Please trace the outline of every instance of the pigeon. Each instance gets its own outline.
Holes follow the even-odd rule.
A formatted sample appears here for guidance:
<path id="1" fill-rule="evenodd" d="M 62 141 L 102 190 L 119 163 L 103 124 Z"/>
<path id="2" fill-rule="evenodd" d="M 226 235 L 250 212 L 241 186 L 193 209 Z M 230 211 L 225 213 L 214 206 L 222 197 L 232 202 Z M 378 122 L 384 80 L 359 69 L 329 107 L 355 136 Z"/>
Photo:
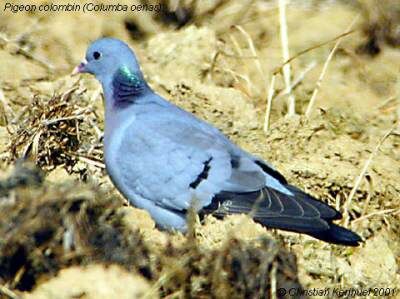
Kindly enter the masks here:
<path id="1" fill-rule="evenodd" d="M 105 111 L 104 151 L 106 169 L 114 185 L 131 204 L 139 208 L 147 210 L 159 228 L 185 232 L 187 228 L 187 213 L 192 208 L 202 217 L 211 214 L 218 218 L 233 214 L 250 214 L 254 221 L 266 227 L 302 233 L 330 243 L 351 246 L 358 246 L 362 239 L 352 231 L 333 223 L 342 217 L 341 213 L 323 202 L 316 199 L 289 183 L 282 174 L 262 159 L 247 152 L 240 148 L 231 141 L 218 129 L 168 101 L 153 91 L 144 78 L 133 50 L 123 41 L 113 38 L 100 38 L 89 45 L 84 60 L 75 68 L 74 73 L 88 73 L 94 75 L 103 87 Z"/>

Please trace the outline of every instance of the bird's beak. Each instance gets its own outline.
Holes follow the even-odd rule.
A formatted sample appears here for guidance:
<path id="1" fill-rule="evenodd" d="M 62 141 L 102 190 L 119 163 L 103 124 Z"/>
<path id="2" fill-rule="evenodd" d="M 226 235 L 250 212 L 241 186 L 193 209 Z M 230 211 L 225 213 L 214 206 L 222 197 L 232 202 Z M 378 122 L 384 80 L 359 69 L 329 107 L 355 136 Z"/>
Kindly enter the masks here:
<path id="1" fill-rule="evenodd" d="M 76 66 L 72 72 L 72 75 L 77 75 L 78 73 L 82 73 L 86 72 L 85 65 L 86 67 L 87 61 L 85 58 L 78 66 Z"/>

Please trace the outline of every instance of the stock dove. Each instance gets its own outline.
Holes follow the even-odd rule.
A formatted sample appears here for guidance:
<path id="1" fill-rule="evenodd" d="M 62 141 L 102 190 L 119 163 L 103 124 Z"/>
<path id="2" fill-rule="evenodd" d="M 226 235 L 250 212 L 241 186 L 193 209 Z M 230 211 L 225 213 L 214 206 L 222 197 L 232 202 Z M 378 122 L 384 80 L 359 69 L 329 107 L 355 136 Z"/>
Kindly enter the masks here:
<path id="1" fill-rule="evenodd" d="M 357 234 L 332 222 L 343 217 L 338 211 L 288 183 L 284 177 L 270 165 L 261 159 L 239 148 L 216 128 L 164 99 L 153 91 L 145 81 L 134 53 L 127 44 L 117 39 L 103 38 L 93 42 L 87 50 L 85 60 L 75 69 L 75 73 L 89 73 L 94 75 L 102 85 L 105 98 L 105 125 L 104 142 L 105 162 L 107 171 L 117 189 L 135 206 L 148 211 L 160 228 L 186 231 L 186 213 L 191 206 L 201 215 L 212 214 L 219 218 L 229 214 L 250 213 L 255 221 L 267 227 L 303 233 L 327 242 L 351 246 L 358 246 L 361 239 Z"/>

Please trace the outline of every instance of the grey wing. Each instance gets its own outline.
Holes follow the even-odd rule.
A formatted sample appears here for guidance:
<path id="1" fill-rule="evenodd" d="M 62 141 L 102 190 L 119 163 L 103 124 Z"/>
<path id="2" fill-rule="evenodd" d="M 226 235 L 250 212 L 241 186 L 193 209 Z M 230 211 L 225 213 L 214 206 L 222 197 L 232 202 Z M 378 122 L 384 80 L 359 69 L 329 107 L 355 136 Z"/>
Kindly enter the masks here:
<path id="1" fill-rule="evenodd" d="M 258 190 L 265 185 L 265 176 L 262 170 L 247 157 L 238 157 L 235 153 L 236 147 L 218 130 L 196 120 L 186 119 L 181 115 L 175 118 L 172 112 L 151 117 L 147 115 L 138 118 L 128 130 L 121 145 L 121 152 L 129 152 L 129 159 L 122 159 L 119 172 L 122 179 L 122 184 L 142 197 L 150 200 L 160 206 L 170 209 L 181 211 L 187 210 L 194 201 L 196 208 L 200 209 L 210 204 L 213 197 L 224 190 L 249 192 Z M 240 167 L 235 167 L 237 160 L 241 161 Z"/>
<path id="2" fill-rule="evenodd" d="M 343 216 L 332 207 L 316 199 L 294 186 L 290 185 L 282 175 L 265 162 L 249 154 L 238 148 L 223 136 L 214 137 L 225 144 L 224 148 L 229 157 L 230 164 L 229 171 L 230 175 L 219 185 L 219 192 L 214 194 L 209 205 L 202 207 L 201 213 L 211 213 L 217 216 L 224 216 L 230 214 L 243 213 L 250 214 L 254 220 L 267 227 L 299 232 L 308 234 L 316 238 L 333 243 L 352 246 L 357 246 L 361 239 L 356 233 L 332 223 Z M 209 171 L 213 170 L 210 166 Z"/>
<path id="3" fill-rule="evenodd" d="M 260 159 L 247 153 L 239 148 L 213 127 L 207 128 L 207 124 L 202 124 L 201 131 L 197 126 L 188 131 L 186 137 L 180 140 L 181 135 L 177 134 L 170 137 L 177 142 L 181 142 L 189 147 L 193 147 L 210 152 L 219 152 L 221 155 L 212 156 L 204 162 L 204 167 L 201 172 L 197 174 L 196 181 L 191 186 L 199 196 L 203 213 L 212 213 L 218 216 L 239 213 L 251 213 L 255 220 L 270 227 L 302 232 L 311 234 L 329 229 L 332 225 L 331 221 L 341 218 L 341 214 L 328 205 L 315 199 L 294 186 L 290 185 L 280 173 Z M 201 198 L 201 191 L 211 185 L 216 186 L 206 198 Z"/>

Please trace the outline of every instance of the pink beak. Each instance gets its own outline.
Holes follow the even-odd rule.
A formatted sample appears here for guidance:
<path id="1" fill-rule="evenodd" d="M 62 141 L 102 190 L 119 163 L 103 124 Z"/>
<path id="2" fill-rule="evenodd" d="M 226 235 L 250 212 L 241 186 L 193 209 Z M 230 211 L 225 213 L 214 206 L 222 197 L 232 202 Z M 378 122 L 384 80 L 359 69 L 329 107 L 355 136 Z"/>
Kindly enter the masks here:
<path id="1" fill-rule="evenodd" d="M 74 68 L 74 70 L 73 70 L 71 75 L 78 75 L 76 74 L 81 73 L 85 72 L 85 67 L 87 63 L 87 61 L 85 58 L 79 65 Z"/>

